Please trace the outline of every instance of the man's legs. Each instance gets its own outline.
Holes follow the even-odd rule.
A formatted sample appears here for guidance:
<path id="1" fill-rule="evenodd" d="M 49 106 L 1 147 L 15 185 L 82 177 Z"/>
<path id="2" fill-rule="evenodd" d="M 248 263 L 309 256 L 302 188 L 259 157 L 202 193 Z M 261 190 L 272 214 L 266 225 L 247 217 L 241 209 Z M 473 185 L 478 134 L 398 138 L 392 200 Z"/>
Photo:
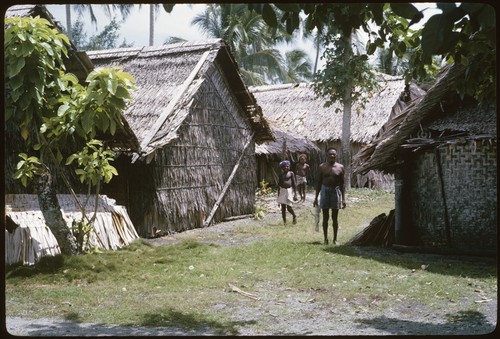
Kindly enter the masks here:
<path id="1" fill-rule="evenodd" d="M 337 209 L 332 209 L 333 230 L 334 234 L 333 241 L 335 245 L 337 240 L 338 226 L 338 216 L 339 210 Z"/>
<path id="2" fill-rule="evenodd" d="M 300 197 L 300 201 L 303 202 L 305 201 L 305 184 L 302 184 L 298 185 L 298 187 Z"/>
<path id="3" fill-rule="evenodd" d="M 293 206 L 287 205 L 286 206 L 288 207 L 286 207 L 288 211 L 289 212 L 290 212 L 293 217 L 293 224 L 296 224 L 296 216 L 292 207 Z"/>
<path id="4" fill-rule="evenodd" d="M 286 224 L 286 206 L 288 205 L 282 204 L 281 205 L 281 209 L 282 217 L 284 224 Z"/>
<path id="5" fill-rule="evenodd" d="M 324 244 L 328 244 L 328 235 L 327 237 L 328 231 L 329 212 L 329 210 L 327 207 L 326 209 L 322 209 L 323 215 L 323 222 L 322 224 L 323 228 L 324 240 Z"/>

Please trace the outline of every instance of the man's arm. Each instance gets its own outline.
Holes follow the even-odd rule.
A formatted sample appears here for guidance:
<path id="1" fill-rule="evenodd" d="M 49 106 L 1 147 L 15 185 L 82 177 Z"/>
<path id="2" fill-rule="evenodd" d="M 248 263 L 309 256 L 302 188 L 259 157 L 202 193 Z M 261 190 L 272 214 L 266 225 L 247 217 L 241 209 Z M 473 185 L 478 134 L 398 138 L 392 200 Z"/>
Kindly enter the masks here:
<path id="1" fill-rule="evenodd" d="M 342 166 L 340 174 L 340 182 L 339 186 L 341 191 L 342 203 L 342 208 L 345 208 L 346 206 L 345 193 L 345 174 L 344 167 Z"/>
<path id="2" fill-rule="evenodd" d="M 318 169 L 317 177 L 317 181 L 315 194 L 315 198 L 313 204 L 313 206 L 317 206 L 318 202 L 318 198 L 321 188 L 323 179 L 322 166 L 320 165 Z"/>

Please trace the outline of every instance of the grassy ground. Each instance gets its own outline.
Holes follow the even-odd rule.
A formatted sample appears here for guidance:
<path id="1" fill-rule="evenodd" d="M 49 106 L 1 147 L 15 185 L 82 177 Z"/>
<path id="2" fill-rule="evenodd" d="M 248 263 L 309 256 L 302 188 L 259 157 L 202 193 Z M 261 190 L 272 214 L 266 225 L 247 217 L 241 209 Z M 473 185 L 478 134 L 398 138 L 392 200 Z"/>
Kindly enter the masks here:
<path id="1" fill-rule="evenodd" d="M 495 259 L 411 255 L 380 248 L 361 248 L 349 246 L 346 242 L 365 227 L 373 218 L 394 208 L 393 194 L 373 190 L 355 189 L 348 193 L 348 207 L 339 214 L 339 245 L 322 246 L 322 234 L 314 231 L 313 204 L 309 201 L 295 207 L 299 216 L 297 225 L 283 225 L 273 197 L 259 199 L 258 204 L 265 212 L 262 220 L 245 219 L 223 224 L 235 223 L 233 227 L 221 229 L 216 225 L 203 230 L 190 231 L 173 236 L 175 242 L 166 241 L 160 246 L 154 246 L 144 240 L 139 240 L 119 251 L 68 257 L 46 258 L 34 267 L 11 266 L 6 270 L 6 315 L 29 318 L 59 317 L 77 321 L 124 325 L 159 326 L 180 326 L 186 328 L 210 327 L 221 333 L 230 334 L 235 332 L 234 313 L 220 305 L 245 304 L 252 300 L 273 299 L 277 304 L 295 291 L 301 291 L 302 305 L 312 301 L 319 307 L 335 304 L 340 308 L 344 305 L 355 312 L 362 312 L 367 309 L 382 314 L 396 303 L 415 306 L 422 305 L 432 311 L 447 307 L 451 318 L 463 310 L 477 314 L 483 305 L 496 296 L 497 273 Z M 274 313 L 286 311 L 278 308 Z M 254 324 L 261 327 L 267 324 Z"/>

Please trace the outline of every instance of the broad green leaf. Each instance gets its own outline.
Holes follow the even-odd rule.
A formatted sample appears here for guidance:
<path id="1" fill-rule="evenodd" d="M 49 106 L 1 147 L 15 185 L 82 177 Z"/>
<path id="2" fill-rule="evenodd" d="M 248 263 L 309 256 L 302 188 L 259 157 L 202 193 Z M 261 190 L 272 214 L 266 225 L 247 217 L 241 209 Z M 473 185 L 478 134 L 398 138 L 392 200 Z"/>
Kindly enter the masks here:
<path id="1" fill-rule="evenodd" d="M 398 15 L 404 18 L 409 19 L 413 19 L 419 12 L 417 8 L 411 4 L 409 3 L 391 3 L 390 5 L 393 12 Z"/>
<path id="2" fill-rule="evenodd" d="M 163 6 L 164 10 L 168 13 L 171 13 L 173 9 L 175 4 L 163 4 Z"/>
<path id="3" fill-rule="evenodd" d="M 452 37 L 452 33 L 453 23 L 446 15 L 438 14 L 433 16 L 428 20 L 426 24 L 422 30 L 422 49 L 424 57 L 428 57 L 438 52 L 444 52 L 444 47 L 448 45 L 449 41 Z"/>

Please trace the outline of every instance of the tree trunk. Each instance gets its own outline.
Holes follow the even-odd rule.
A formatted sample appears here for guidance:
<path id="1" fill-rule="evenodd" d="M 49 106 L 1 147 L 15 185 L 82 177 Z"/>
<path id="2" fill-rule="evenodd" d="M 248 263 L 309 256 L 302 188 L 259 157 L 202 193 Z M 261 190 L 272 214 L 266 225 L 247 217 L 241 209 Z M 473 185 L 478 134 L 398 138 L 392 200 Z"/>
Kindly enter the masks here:
<path id="1" fill-rule="evenodd" d="M 341 140 L 342 148 L 342 161 L 344 166 L 345 172 L 345 189 L 348 190 L 351 188 L 351 161 L 350 144 L 351 126 L 352 104 L 352 81 L 348 80 L 346 84 L 346 90 L 344 98 L 343 118 L 342 123 L 342 136 Z M 351 45 L 352 37 L 351 33 L 346 39 L 345 60 L 345 64 L 347 68 L 352 55 L 352 49 Z"/>
<path id="2" fill-rule="evenodd" d="M 66 4 L 66 27 L 67 31 L 66 34 L 69 40 L 71 41 L 72 39 L 72 32 L 71 13 L 71 6 L 70 4 Z"/>
<path id="3" fill-rule="evenodd" d="M 320 49 L 321 48 L 320 41 L 320 34 L 319 29 L 318 32 L 316 34 L 315 45 L 316 51 L 314 69 L 313 73 L 314 75 L 317 71 L 319 61 Z"/>
<path id="4" fill-rule="evenodd" d="M 77 254 L 77 246 L 74 238 L 63 217 L 52 180 L 50 170 L 46 168 L 43 174 L 38 177 L 35 182 L 35 186 L 38 197 L 39 205 L 45 219 L 46 224 L 51 230 L 57 240 L 62 253 L 68 255 L 73 255 Z"/>
<path id="5" fill-rule="evenodd" d="M 154 32 L 155 10 L 155 4 L 150 4 L 150 26 L 149 45 L 152 46 L 153 46 L 154 42 Z"/>

